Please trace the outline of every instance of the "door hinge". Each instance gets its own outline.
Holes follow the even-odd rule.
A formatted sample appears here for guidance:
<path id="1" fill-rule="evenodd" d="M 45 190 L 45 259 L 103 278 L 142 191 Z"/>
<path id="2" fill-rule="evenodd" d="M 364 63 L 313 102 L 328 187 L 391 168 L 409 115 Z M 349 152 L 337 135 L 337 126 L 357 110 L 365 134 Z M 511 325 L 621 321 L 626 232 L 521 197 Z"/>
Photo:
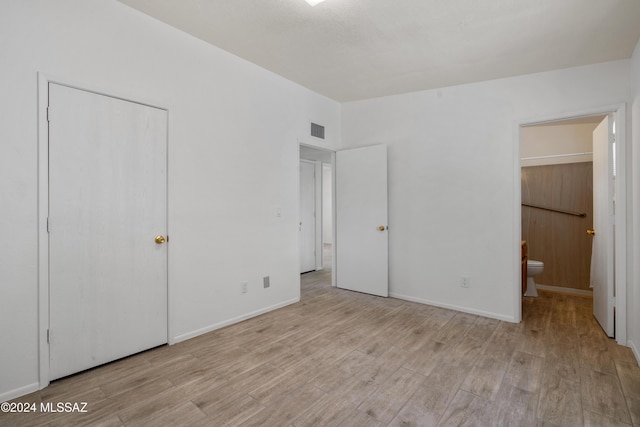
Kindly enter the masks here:
<path id="1" fill-rule="evenodd" d="M 50 108 L 52 107 L 47 107 L 46 112 L 47 121 L 49 122 L 51 121 L 50 114 Z"/>
<path id="2" fill-rule="evenodd" d="M 47 216 L 46 223 L 46 230 L 48 234 L 50 231 L 49 219 Z"/>
<path id="3" fill-rule="evenodd" d="M 609 299 L 609 303 L 611 307 L 616 307 L 616 298 L 614 297 L 610 297 Z"/>
<path id="4" fill-rule="evenodd" d="M 50 329 L 47 329 L 47 342 L 49 345 L 50 341 Z"/>

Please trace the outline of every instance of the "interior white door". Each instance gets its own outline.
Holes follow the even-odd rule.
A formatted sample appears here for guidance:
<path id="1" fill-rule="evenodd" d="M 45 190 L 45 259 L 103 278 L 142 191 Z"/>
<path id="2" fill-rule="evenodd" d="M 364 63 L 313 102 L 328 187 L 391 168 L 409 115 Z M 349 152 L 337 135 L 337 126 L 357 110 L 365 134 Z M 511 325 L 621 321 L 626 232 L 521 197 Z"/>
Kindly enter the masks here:
<path id="1" fill-rule="evenodd" d="M 164 236 L 167 228 L 167 153 L 167 111 L 136 103 L 55 84 L 49 84 L 49 200 L 50 380 L 60 378 L 167 342 L 167 244 L 156 243 L 156 235 Z"/>
<path id="2" fill-rule="evenodd" d="M 613 179 L 612 124 L 612 117 L 606 117 L 593 132 L 593 202 L 594 222 L 591 268 L 591 285 L 593 289 L 593 314 L 609 338 L 614 336 L 614 254 L 613 205 L 614 183 Z"/>
<path id="3" fill-rule="evenodd" d="M 300 234 L 300 246 L 301 250 L 300 259 L 300 272 L 303 273 L 316 270 L 316 255 L 315 251 L 316 243 L 316 194 L 315 171 L 315 163 L 303 160 L 300 160 L 300 222 L 299 226 Z"/>
<path id="4" fill-rule="evenodd" d="M 385 297 L 388 296 L 388 226 L 387 151 L 386 144 L 346 150 L 336 152 L 336 283 L 338 287 Z"/>

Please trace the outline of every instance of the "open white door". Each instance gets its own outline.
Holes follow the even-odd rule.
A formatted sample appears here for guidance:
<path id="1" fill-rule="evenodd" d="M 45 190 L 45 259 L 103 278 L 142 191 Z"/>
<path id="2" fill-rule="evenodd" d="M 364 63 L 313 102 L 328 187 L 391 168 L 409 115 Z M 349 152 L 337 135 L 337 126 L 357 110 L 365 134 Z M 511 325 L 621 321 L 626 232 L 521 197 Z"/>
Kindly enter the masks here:
<path id="1" fill-rule="evenodd" d="M 316 194 L 315 171 L 315 163 L 310 161 L 300 160 L 300 222 L 299 226 L 300 238 L 300 273 L 310 272 L 316 270 Z"/>
<path id="2" fill-rule="evenodd" d="M 388 238 L 387 225 L 388 221 L 387 198 L 387 145 L 374 146 L 345 150 L 336 152 L 336 284 L 340 288 L 362 292 L 380 296 L 388 297 Z"/>
<path id="3" fill-rule="evenodd" d="M 167 342 L 167 249 L 164 236 L 167 228 L 167 114 L 165 110 L 55 84 L 49 84 L 49 230 L 50 380 L 60 378 Z"/>
<path id="4" fill-rule="evenodd" d="M 594 230 L 587 230 L 593 237 L 590 283 L 593 289 L 593 314 L 609 338 L 614 336 L 614 242 L 613 199 L 614 189 L 613 166 L 613 146 L 612 117 L 606 117 L 593 132 L 593 194 Z"/>

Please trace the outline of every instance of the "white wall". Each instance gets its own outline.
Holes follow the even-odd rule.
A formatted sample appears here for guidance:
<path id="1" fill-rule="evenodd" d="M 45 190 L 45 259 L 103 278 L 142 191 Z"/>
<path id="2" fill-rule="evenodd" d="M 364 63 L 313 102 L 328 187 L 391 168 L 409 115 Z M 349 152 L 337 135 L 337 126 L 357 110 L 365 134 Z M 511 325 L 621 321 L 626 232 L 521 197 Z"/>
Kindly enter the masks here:
<path id="1" fill-rule="evenodd" d="M 594 108 L 625 102 L 630 96 L 628 60 L 458 86 L 343 104 L 343 125 L 342 142 L 346 148 L 381 143 L 389 144 L 389 205 L 390 291 L 393 296 L 449 307 L 511 321 L 517 320 L 520 224 L 519 203 L 520 170 L 519 159 L 519 124 L 570 115 Z M 460 288 L 460 276 L 469 276 L 471 285 L 469 289 Z"/>
<path id="2" fill-rule="evenodd" d="M 38 387 L 38 257 L 37 72 L 89 89 L 169 108 L 169 233 L 170 339 L 181 340 L 257 312 L 299 299 L 298 245 L 298 142 L 315 143 L 308 135 L 311 120 L 327 125 L 327 138 L 322 144 L 329 148 L 339 148 L 340 105 L 247 62 L 178 31 L 113 0 L 40 0 L 21 0 L 0 2 L 0 201 L 0 337 L 0 401 L 28 392 Z M 262 289 L 261 280 L 264 275 L 271 275 L 271 288 Z M 240 294 L 240 282 L 249 281 L 249 293 Z"/>
<path id="3" fill-rule="evenodd" d="M 632 87 L 631 106 L 631 133 L 632 146 L 630 155 L 632 167 L 632 177 L 629 191 L 632 195 L 632 200 L 628 201 L 628 206 L 632 206 L 630 213 L 632 224 L 631 233 L 632 237 L 631 252 L 633 258 L 628 264 L 632 269 L 629 279 L 629 284 L 627 292 L 628 334 L 628 341 L 635 354 L 636 358 L 640 362 L 640 41 L 639 41 L 632 56 L 631 67 L 631 83 Z"/>

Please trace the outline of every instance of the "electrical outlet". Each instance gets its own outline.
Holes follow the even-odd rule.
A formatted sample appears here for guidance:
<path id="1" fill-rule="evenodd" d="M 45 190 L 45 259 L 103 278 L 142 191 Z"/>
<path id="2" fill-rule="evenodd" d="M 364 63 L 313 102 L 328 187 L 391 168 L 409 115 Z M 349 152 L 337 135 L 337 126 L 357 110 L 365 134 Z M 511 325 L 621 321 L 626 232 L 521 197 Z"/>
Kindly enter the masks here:
<path id="1" fill-rule="evenodd" d="M 269 288 L 270 286 L 270 276 L 266 276 L 264 277 L 263 278 L 263 287 L 265 288 Z"/>
<path id="2" fill-rule="evenodd" d="M 460 280 L 460 286 L 463 288 L 469 288 L 470 286 L 470 278 L 466 276 L 462 276 Z"/>
<path id="3" fill-rule="evenodd" d="M 247 293 L 248 291 L 248 282 L 242 282 L 241 285 L 241 293 Z"/>

